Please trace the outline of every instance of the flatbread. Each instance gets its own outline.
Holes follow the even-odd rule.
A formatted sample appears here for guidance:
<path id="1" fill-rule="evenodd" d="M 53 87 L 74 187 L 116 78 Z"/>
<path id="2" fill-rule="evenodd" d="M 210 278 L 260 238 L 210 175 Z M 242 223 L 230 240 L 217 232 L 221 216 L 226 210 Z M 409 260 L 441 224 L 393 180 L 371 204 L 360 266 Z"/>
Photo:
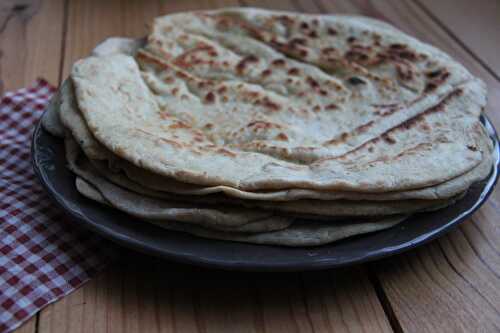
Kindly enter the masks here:
<path id="1" fill-rule="evenodd" d="M 365 223 L 363 222 L 329 223 L 314 222 L 312 223 L 294 223 L 288 228 L 276 231 L 252 234 L 246 234 L 242 233 L 238 235 L 233 233 L 221 232 L 195 226 L 190 226 L 178 223 L 160 225 L 165 229 L 184 232 L 197 236 L 205 238 L 265 245 L 276 245 L 294 247 L 320 246 L 354 236 L 384 230 L 392 227 L 405 220 L 406 217 L 397 216 L 384 218 L 377 221 Z"/>
<path id="2" fill-rule="evenodd" d="M 399 200 L 409 200 L 414 199 L 427 200 L 446 199 L 456 196 L 463 192 L 473 184 L 487 177 L 491 170 L 493 161 L 491 140 L 485 134 L 480 141 L 479 146 L 483 155 L 483 159 L 479 165 L 462 175 L 442 183 L 432 186 L 411 190 L 380 193 L 363 193 L 348 191 L 325 191 L 301 189 L 294 189 L 270 191 L 244 191 L 226 186 L 215 186 L 209 187 L 197 186 L 180 182 L 158 175 L 137 167 L 127 161 L 114 157 L 109 160 L 110 168 L 115 173 L 123 172 L 129 179 L 151 190 L 186 195 L 195 195 L 202 196 L 223 193 L 228 196 L 248 200 L 281 201 L 292 201 L 304 199 L 323 200 L 340 200 L 340 199 L 361 201 L 365 200 L 376 201 Z M 484 126 L 477 124 L 481 131 L 485 131 Z"/>
<path id="3" fill-rule="evenodd" d="M 61 100 L 60 101 L 61 92 L 59 89 L 53 96 L 50 101 L 44 114 L 41 120 L 42 126 L 43 128 L 56 137 L 63 138 L 65 130 L 60 120 L 59 116 L 59 112 Z"/>
<path id="4" fill-rule="evenodd" d="M 481 150 L 485 152 L 487 158 L 477 167 L 460 179 L 450 181 L 439 185 L 434 188 L 429 188 L 398 193 L 380 194 L 361 194 L 349 192 L 333 193 L 306 190 L 291 190 L 274 193 L 254 193 L 235 190 L 228 187 L 212 190 L 221 190 L 227 193 L 247 199 L 251 196 L 263 201 L 266 195 L 272 198 L 289 199 L 295 196 L 314 196 L 322 198 L 322 201 L 312 200 L 293 200 L 281 203 L 261 202 L 257 203 L 243 200 L 232 200 L 223 196 L 215 196 L 204 198 L 193 197 L 194 194 L 204 194 L 203 189 L 196 190 L 196 186 L 181 183 L 144 171 L 128 163 L 118 159 L 97 143 L 88 132 L 85 123 L 75 106 L 65 108 L 64 106 L 73 104 L 63 102 L 61 108 L 61 117 L 65 125 L 69 127 L 88 157 L 95 158 L 99 155 L 112 161 L 115 166 L 119 165 L 135 183 L 121 176 L 108 171 L 104 165 L 94 161 L 94 166 L 108 179 L 121 186 L 133 191 L 151 196 L 172 200 L 181 200 L 214 204 L 234 204 L 241 205 L 251 208 L 263 208 L 287 213 L 313 215 L 319 215 L 332 217 L 353 216 L 388 215 L 415 212 L 440 208 L 455 201 L 437 198 L 441 194 L 454 193 L 454 197 L 462 192 L 476 179 L 487 175 L 491 166 L 488 143 L 484 142 L 480 143 Z M 361 198 L 365 200 L 376 199 L 371 202 L 325 201 L 327 196 L 339 199 L 343 198 L 354 200 Z M 65 83 L 62 90 L 63 94 L 62 101 L 72 100 L 71 91 L 64 89 L 67 83 Z M 390 202 L 377 203 L 378 200 L 383 200 L 385 196 L 396 198 Z M 432 200 L 420 199 L 411 199 L 412 196 L 429 196 Z M 192 193 L 192 195 L 179 198 L 173 193 L 187 193 Z M 403 201 L 395 201 L 405 197 L 409 198 Z M 98 148 L 89 150 L 89 146 Z M 158 189 L 168 192 L 163 194 Z"/>
<path id="5" fill-rule="evenodd" d="M 411 213 L 438 209 L 459 200 L 471 184 L 486 177 L 492 166 L 492 144 L 478 118 L 487 100 L 484 83 L 444 53 L 406 35 L 389 25 L 375 20 L 353 16 L 311 15 L 253 9 L 229 9 L 183 13 L 156 18 L 148 37 L 143 39 L 111 38 L 98 45 L 89 57 L 77 62 L 44 116 L 43 126 L 54 135 L 64 136 L 69 167 L 77 175 L 75 186 L 84 196 L 166 229 L 181 231 L 208 238 L 263 244 L 293 246 L 316 246 L 354 235 L 388 228 L 402 221 Z"/>
<path id="6" fill-rule="evenodd" d="M 65 124 L 81 144 L 82 148 L 87 156 L 93 159 L 107 159 L 111 161 L 114 169 L 124 171 L 128 177 L 146 187 L 151 189 L 187 195 L 204 195 L 221 192 L 227 195 L 249 200 L 285 201 L 303 199 L 330 200 L 346 199 L 351 200 L 377 200 L 440 199 L 450 198 L 462 192 L 473 183 L 485 178 L 489 174 L 492 163 L 491 153 L 492 149 L 491 143 L 482 125 L 475 124 L 480 132 L 480 143 L 483 160 L 479 165 L 463 175 L 442 183 L 437 186 L 432 186 L 420 189 L 379 194 L 335 191 L 322 191 L 299 189 L 289 189 L 281 191 L 242 191 L 228 186 L 215 186 L 203 187 L 176 181 L 167 177 L 160 177 L 146 170 L 139 168 L 128 162 L 117 158 L 102 146 L 89 132 L 83 118 L 77 108 L 74 98 L 70 80 L 66 80 L 61 90 L 62 100 L 66 101 L 62 105 L 62 118 L 66 119 Z M 137 49 L 145 43 L 143 39 L 134 39 L 113 37 L 106 40 L 98 45 L 93 52 L 94 55 L 106 55 L 120 53 L 132 55 L 137 54 Z"/>
<path id="7" fill-rule="evenodd" d="M 436 185 L 464 174 L 478 165 L 484 157 L 477 147 L 482 134 L 478 128 L 478 117 L 485 102 L 485 85 L 443 53 L 401 33 L 349 17 L 303 15 L 247 9 L 177 14 L 157 19 L 144 50 L 138 52 L 136 58 L 118 54 L 90 57 L 76 63 L 71 75 L 75 85 L 78 105 L 93 136 L 115 154 L 142 168 L 183 182 L 201 185 L 223 185 L 246 191 L 295 188 L 334 191 L 380 192 L 408 190 Z M 324 58 L 327 46 L 336 49 L 340 55 Z M 333 101 L 336 108 L 329 107 Z"/>
<path id="8" fill-rule="evenodd" d="M 275 211 L 280 214 L 291 214 L 295 216 L 308 217 L 316 219 L 327 218 L 325 219 L 358 216 L 358 217 L 371 216 L 390 215 L 406 213 L 411 213 L 436 210 L 454 203 L 457 197 L 461 195 L 460 193 L 451 198 L 430 200 L 411 199 L 407 200 L 377 201 L 364 200 L 360 201 L 339 199 L 330 201 L 324 200 L 303 199 L 290 201 L 279 201 L 247 200 L 228 197 L 224 195 L 213 194 L 204 196 L 197 196 L 189 195 L 179 196 L 174 193 L 153 190 L 131 180 L 122 174 L 110 172 L 103 164 L 94 163 L 94 165 L 101 175 L 112 182 L 122 187 L 143 195 L 170 200 L 177 200 L 216 205 L 233 205 L 257 209 L 263 209 Z"/>
<path id="9" fill-rule="evenodd" d="M 288 201 L 302 199 L 333 200 L 343 199 L 354 200 L 377 200 L 443 199 L 455 196 L 462 192 L 473 183 L 485 178 L 490 172 L 492 165 L 492 159 L 491 154 L 492 146 L 483 126 L 479 122 L 475 125 L 481 133 L 479 146 L 484 158 L 479 165 L 463 175 L 442 183 L 435 186 L 412 190 L 377 194 L 340 191 L 331 192 L 314 190 L 296 189 L 277 191 L 256 191 L 252 192 L 239 190 L 228 186 L 219 186 L 205 187 L 179 182 L 167 177 L 163 177 L 135 166 L 131 163 L 116 157 L 103 147 L 91 134 L 88 130 L 84 120 L 76 106 L 70 80 L 66 80 L 61 89 L 61 117 L 64 121 L 65 126 L 70 129 L 73 135 L 77 140 L 88 157 L 94 159 L 108 159 L 115 170 L 121 170 L 126 173 L 128 177 L 146 187 L 155 190 L 186 195 L 205 195 L 222 192 L 227 195 L 250 200 Z"/>
<path id="10" fill-rule="evenodd" d="M 200 203 L 219 205 L 231 204 L 256 209 L 263 209 L 288 214 L 321 218 L 358 216 L 359 217 L 404 214 L 435 210 L 446 206 L 454 202 L 454 198 L 448 199 L 388 201 L 379 202 L 375 201 L 362 201 L 336 200 L 332 201 L 318 200 L 301 200 L 277 202 L 239 200 L 227 198 L 223 196 L 201 197 L 192 197 L 185 196 L 181 199 L 172 194 L 149 191 L 140 186 L 117 176 L 110 175 L 103 166 L 97 168 L 106 178 L 131 191 L 128 199 L 125 194 L 130 191 L 119 192 L 120 188 L 110 189 L 110 193 L 120 193 L 121 197 L 109 200 L 122 210 L 133 208 L 133 202 L 146 201 L 139 206 L 146 206 L 151 201 L 149 208 L 137 208 L 142 212 L 135 212 L 144 218 L 154 205 L 161 205 L 161 201 L 143 197 L 140 194 L 163 199 L 174 202 L 179 200 Z M 97 186 L 96 181 L 89 180 L 90 175 L 82 176 L 83 170 L 77 168 L 70 163 L 71 169 L 82 177 Z M 76 143 L 68 139 L 67 150 L 76 150 Z M 98 183 L 108 184 L 103 177 Z M 163 215 L 163 209 L 167 209 L 162 207 L 160 216 L 165 217 L 169 215 Z M 132 204 L 122 204 L 126 201 Z M 94 167 L 99 165 L 94 162 Z M 247 216 L 253 216 L 246 212 Z"/>
<path id="11" fill-rule="evenodd" d="M 278 216 L 268 211 L 261 211 L 239 208 L 218 206 L 217 208 L 174 201 L 160 200 L 143 196 L 123 189 L 108 182 L 93 171 L 91 165 L 84 159 L 78 159 L 78 147 L 69 135 L 65 140 L 66 154 L 70 170 L 89 183 L 98 190 L 108 203 L 115 208 L 138 218 L 156 221 L 160 223 L 166 223 L 172 221 L 201 225 L 210 228 L 221 230 L 235 230 L 249 232 L 256 232 L 282 229 L 290 225 L 294 218 Z"/>
<path id="12" fill-rule="evenodd" d="M 295 247 L 302 246 L 315 246 L 322 245 L 357 235 L 383 230 L 392 227 L 401 222 L 407 217 L 403 216 L 396 216 L 375 221 L 365 222 L 366 221 L 335 223 L 307 222 L 295 223 L 286 229 L 276 231 L 256 233 L 252 234 L 240 232 L 228 232 L 216 231 L 201 227 L 185 224 L 173 222 L 165 223 L 160 223 L 156 221 L 148 221 L 165 229 L 183 232 L 206 238 L 250 243 L 272 245 L 278 245 Z M 110 205 L 97 189 L 83 179 L 77 177 L 76 182 L 76 186 L 79 192 L 88 198 L 103 204 Z"/>

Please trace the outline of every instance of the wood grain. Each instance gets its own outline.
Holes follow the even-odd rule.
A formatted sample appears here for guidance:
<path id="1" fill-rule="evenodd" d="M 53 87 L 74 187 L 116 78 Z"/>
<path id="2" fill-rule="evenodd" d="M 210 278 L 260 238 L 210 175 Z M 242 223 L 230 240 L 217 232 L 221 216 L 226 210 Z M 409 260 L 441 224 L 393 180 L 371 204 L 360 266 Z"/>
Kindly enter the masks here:
<path id="1" fill-rule="evenodd" d="M 21 325 L 21 326 L 14 331 L 17 333 L 34 333 L 36 332 L 36 328 L 37 320 L 38 320 L 37 316 L 34 316 Z"/>
<path id="2" fill-rule="evenodd" d="M 339 327 L 340 331 L 361 331 L 388 332 L 392 331 L 374 290 L 367 278 L 361 274 L 354 280 L 351 271 L 344 271 L 335 275 L 285 274 L 268 275 L 216 272 L 163 263 L 153 263 L 142 257 L 133 262 L 127 262 L 127 267 L 113 267 L 97 280 L 92 281 L 80 290 L 42 311 L 40 318 L 39 332 L 135 331 L 154 332 L 210 332 L 254 332 L 284 330 L 299 331 L 328 331 L 332 327 Z M 147 13 L 134 20 L 126 19 L 128 13 L 140 11 L 135 2 L 99 5 L 85 2 L 71 3 L 68 12 L 68 28 L 64 64 L 65 75 L 74 60 L 87 54 L 96 43 L 107 36 L 118 35 L 138 36 L 145 33 L 143 26 L 152 17 L 160 14 L 154 9 L 167 13 L 198 8 L 212 8 L 237 5 L 237 1 L 164 1 L 156 5 L 148 4 Z M 108 17 L 113 9 L 119 8 L 121 14 Z"/>
<path id="3" fill-rule="evenodd" d="M 57 85 L 58 81 L 61 56 L 61 49 L 63 34 L 64 12 L 64 0 L 57 0 L 44 2 L 33 0 L 2 0 L 0 4 L 0 96 L 6 91 L 20 88 L 30 84 L 38 77 L 42 77 L 48 79 L 50 83 Z M 34 316 L 17 329 L 16 333 L 35 333 L 38 317 Z"/>
<path id="4" fill-rule="evenodd" d="M 44 1 L 28 0 L 2 0 L 0 4 L 0 95 L 3 91 L 19 88 L 31 83 L 38 77 L 44 77 L 54 84 L 58 84 L 59 69 L 63 31 L 64 4 L 63 0 Z"/>
<path id="5" fill-rule="evenodd" d="M 75 292 L 40 312 L 37 332 L 327 332 L 388 332 L 393 331 L 418 332 L 453 331 L 457 332 L 500 331 L 500 303 L 500 252 L 499 248 L 500 193 L 497 189 L 489 201 L 471 220 L 441 239 L 410 253 L 370 265 L 332 271 L 295 274 L 248 274 L 216 271 L 173 264 L 124 251 L 123 260 Z M 142 36 L 146 31 L 145 24 L 158 15 L 185 10 L 238 5 L 237 0 L 173 0 L 155 1 L 123 0 L 99 1 L 68 1 L 66 28 L 64 24 L 65 3 L 56 0 L 37 5 L 36 1 L 28 1 L 30 9 L 3 10 L 24 1 L 9 1 L 0 3 L 0 23 L 7 22 L 0 32 L 0 46 L 4 54 L 0 59 L 0 77 L 5 87 L 20 87 L 40 74 L 57 83 L 60 62 L 65 77 L 75 60 L 88 54 L 96 43 L 110 36 Z M 500 82 L 492 71 L 491 50 L 477 45 L 465 34 L 461 40 L 452 32 L 461 21 L 457 13 L 443 13 L 444 9 L 433 8 L 434 18 L 426 9 L 431 7 L 431 1 L 423 0 L 425 8 L 412 1 L 326 0 L 242 0 L 242 5 L 308 12 L 357 13 L 387 20 L 405 31 L 450 53 L 488 84 L 490 95 L 487 111 L 500 129 L 500 114 L 492 111 L 500 106 Z M 17 332 L 36 332 L 36 318 L 33 318 Z M 470 23 L 478 31 L 489 31 L 481 25 L 491 24 L 491 18 Z M 36 14 L 21 14 L 17 11 L 31 13 L 34 7 Z M 386 313 L 391 316 L 391 328 Z M 459 0 L 457 7 L 466 2 Z"/>
<path id="6" fill-rule="evenodd" d="M 500 103 L 500 82 L 487 70 L 470 55 L 447 31 L 442 29 L 436 22 L 413 1 L 409 0 L 400 1 L 396 0 L 372 1 L 366 0 L 314 0 L 321 11 L 333 13 L 355 13 L 365 15 L 384 20 L 394 25 L 400 29 L 425 42 L 429 43 L 438 47 L 449 54 L 464 65 L 475 75 L 483 79 L 488 87 L 488 92 L 489 102 L 486 110 L 489 116 L 491 117 L 497 128 L 500 126 L 500 112 L 496 112 Z"/>
<path id="7" fill-rule="evenodd" d="M 437 332 L 463 332 L 496 331 L 500 330 L 500 292 L 498 288 L 500 281 L 499 269 L 500 257 L 497 246 L 500 242 L 497 223 L 500 219 L 498 193 L 497 189 L 487 204 L 469 221 L 443 238 L 425 247 L 372 266 L 400 326 L 406 332 Z M 488 83 L 490 93 L 490 103 L 487 110 L 498 126 L 498 112 L 493 112 L 500 104 L 499 94 L 500 83 L 457 42 L 418 6 L 411 1 L 317 1 L 321 10 L 331 12 L 358 13 L 383 19 L 421 39 L 437 46 L 449 53 Z"/>
<path id="8" fill-rule="evenodd" d="M 365 270 L 355 270 L 350 274 L 339 274 L 340 269 L 332 272 L 308 273 L 302 273 L 302 282 L 308 298 L 307 309 L 309 313 L 307 322 L 314 332 L 352 332 L 381 332 L 389 330 L 387 318 L 376 295 L 373 285 L 367 280 Z M 246 6 L 258 7 L 281 10 L 293 10 L 311 13 L 319 12 L 320 8 L 310 1 L 306 0 L 276 0 L 272 1 L 260 0 L 245 0 L 241 2 Z M 361 280 L 350 280 L 358 274 L 364 275 Z M 272 330 L 273 332 L 282 330 Z"/>
<path id="9" fill-rule="evenodd" d="M 420 0 L 427 12 L 441 22 L 444 27 L 473 54 L 477 56 L 479 61 L 483 62 L 496 76 L 500 81 L 500 59 L 499 54 L 500 36 L 499 32 L 500 26 L 500 2 L 488 0 L 476 0 L 472 2 L 468 0 L 442 0 L 438 1 L 428 0 Z"/>
<path id="10" fill-rule="evenodd" d="M 152 1 L 128 0 L 110 0 L 106 1 L 92 0 L 76 0 L 69 2 L 68 15 L 68 25 L 65 43 L 63 73 L 65 78 L 68 74 L 72 65 L 75 61 L 89 54 L 98 43 L 109 37 L 118 36 L 140 37 L 146 34 L 147 30 L 146 24 L 159 14 L 160 10 L 160 2 Z"/>
<path id="11" fill-rule="evenodd" d="M 359 267 L 332 272 L 299 274 L 279 273 L 274 274 L 244 273 L 211 270 L 168 263 L 136 254 L 125 255 L 126 260 L 111 267 L 108 271 L 79 290 L 43 310 L 40 317 L 39 332 L 258 332 L 330 332 L 334 327 L 336 332 L 392 332 L 381 307 L 363 269 Z"/>

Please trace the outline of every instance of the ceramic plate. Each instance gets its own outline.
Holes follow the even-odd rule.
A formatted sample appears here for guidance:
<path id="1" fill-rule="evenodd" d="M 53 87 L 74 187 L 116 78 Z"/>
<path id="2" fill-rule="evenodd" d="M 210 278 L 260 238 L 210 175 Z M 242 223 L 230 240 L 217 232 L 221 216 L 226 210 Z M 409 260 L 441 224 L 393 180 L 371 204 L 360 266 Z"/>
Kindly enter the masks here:
<path id="1" fill-rule="evenodd" d="M 499 155 L 498 139 L 493 127 L 487 118 L 482 119 L 495 146 L 494 167 L 487 179 L 472 186 L 464 197 L 455 204 L 444 209 L 434 212 L 417 214 L 393 228 L 375 233 L 357 236 L 321 247 L 297 248 L 257 245 L 205 239 L 178 232 L 164 230 L 92 201 L 79 194 L 75 187 L 75 177 L 65 166 L 63 141 L 48 134 L 39 124 L 35 129 L 32 146 L 32 156 L 35 172 L 52 199 L 71 217 L 71 222 L 90 229 L 117 243 L 143 252 L 179 262 L 236 270 L 269 271 L 293 271 L 331 268 L 378 259 L 405 251 L 427 242 L 441 235 L 465 220 L 486 201 L 494 186 L 498 177 Z"/>

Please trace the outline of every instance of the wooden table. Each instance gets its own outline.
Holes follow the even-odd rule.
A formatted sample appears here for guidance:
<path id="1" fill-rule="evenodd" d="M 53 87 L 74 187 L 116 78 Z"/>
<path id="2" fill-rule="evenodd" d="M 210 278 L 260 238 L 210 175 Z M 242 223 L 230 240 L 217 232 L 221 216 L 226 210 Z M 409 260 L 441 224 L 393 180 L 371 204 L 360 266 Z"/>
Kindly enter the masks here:
<path id="1" fill-rule="evenodd" d="M 46 308 L 20 328 L 17 332 L 193 332 L 327 332 L 425 332 L 500 332 L 500 259 L 499 250 L 500 185 L 485 206 L 464 224 L 440 239 L 418 249 L 390 259 L 344 269 L 319 272 L 276 274 L 249 274 L 215 271 L 169 263 L 124 251 L 124 258 L 79 290 Z M 307 12 L 363 14 L 385 20 L 422 40 L 436 45 L 452 55 L 488 84 L 489 92 L 488 114 L 500 130 L 500 0 L 421 0 L 415 1 L 383 0 L 184 0 L 146 1 L 132 0 L 84 1 L 54 0 L 50 1 L 2 0 L 0 4 L 0 90 L 14 89 L 28 84 L 41 75 L 55 85 L 66 77 L 73 62 L 88 53 L 96 43 L 109 36 L 143 36 L 146 31 L 145 24 L 156 16 L 183 10 L 243 5 L 295 10 Z"/>

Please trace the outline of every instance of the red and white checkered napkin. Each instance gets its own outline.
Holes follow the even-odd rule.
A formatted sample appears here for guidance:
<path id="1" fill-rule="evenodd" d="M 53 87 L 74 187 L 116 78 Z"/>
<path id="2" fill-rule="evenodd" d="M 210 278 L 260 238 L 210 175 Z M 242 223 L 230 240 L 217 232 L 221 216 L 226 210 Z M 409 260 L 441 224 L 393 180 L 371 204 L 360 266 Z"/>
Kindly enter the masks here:
<path id="1" fill-rule="evenodd" d="M 0 102 L 0 332 L 10 332 L 46 305 L 75 290 L 102 268 L 112 255 L 114 247 L 94 234 L 75 228 L 70 221 L 65 221 L 61 211 L 52 204 L 35 177 L 32 167 L 30 157 L 31 136 L 34 125 L 40 117 L 55 89 L 43 80 L 38 80 L 33 86 L 16 91 L 6 93 Z"/>

